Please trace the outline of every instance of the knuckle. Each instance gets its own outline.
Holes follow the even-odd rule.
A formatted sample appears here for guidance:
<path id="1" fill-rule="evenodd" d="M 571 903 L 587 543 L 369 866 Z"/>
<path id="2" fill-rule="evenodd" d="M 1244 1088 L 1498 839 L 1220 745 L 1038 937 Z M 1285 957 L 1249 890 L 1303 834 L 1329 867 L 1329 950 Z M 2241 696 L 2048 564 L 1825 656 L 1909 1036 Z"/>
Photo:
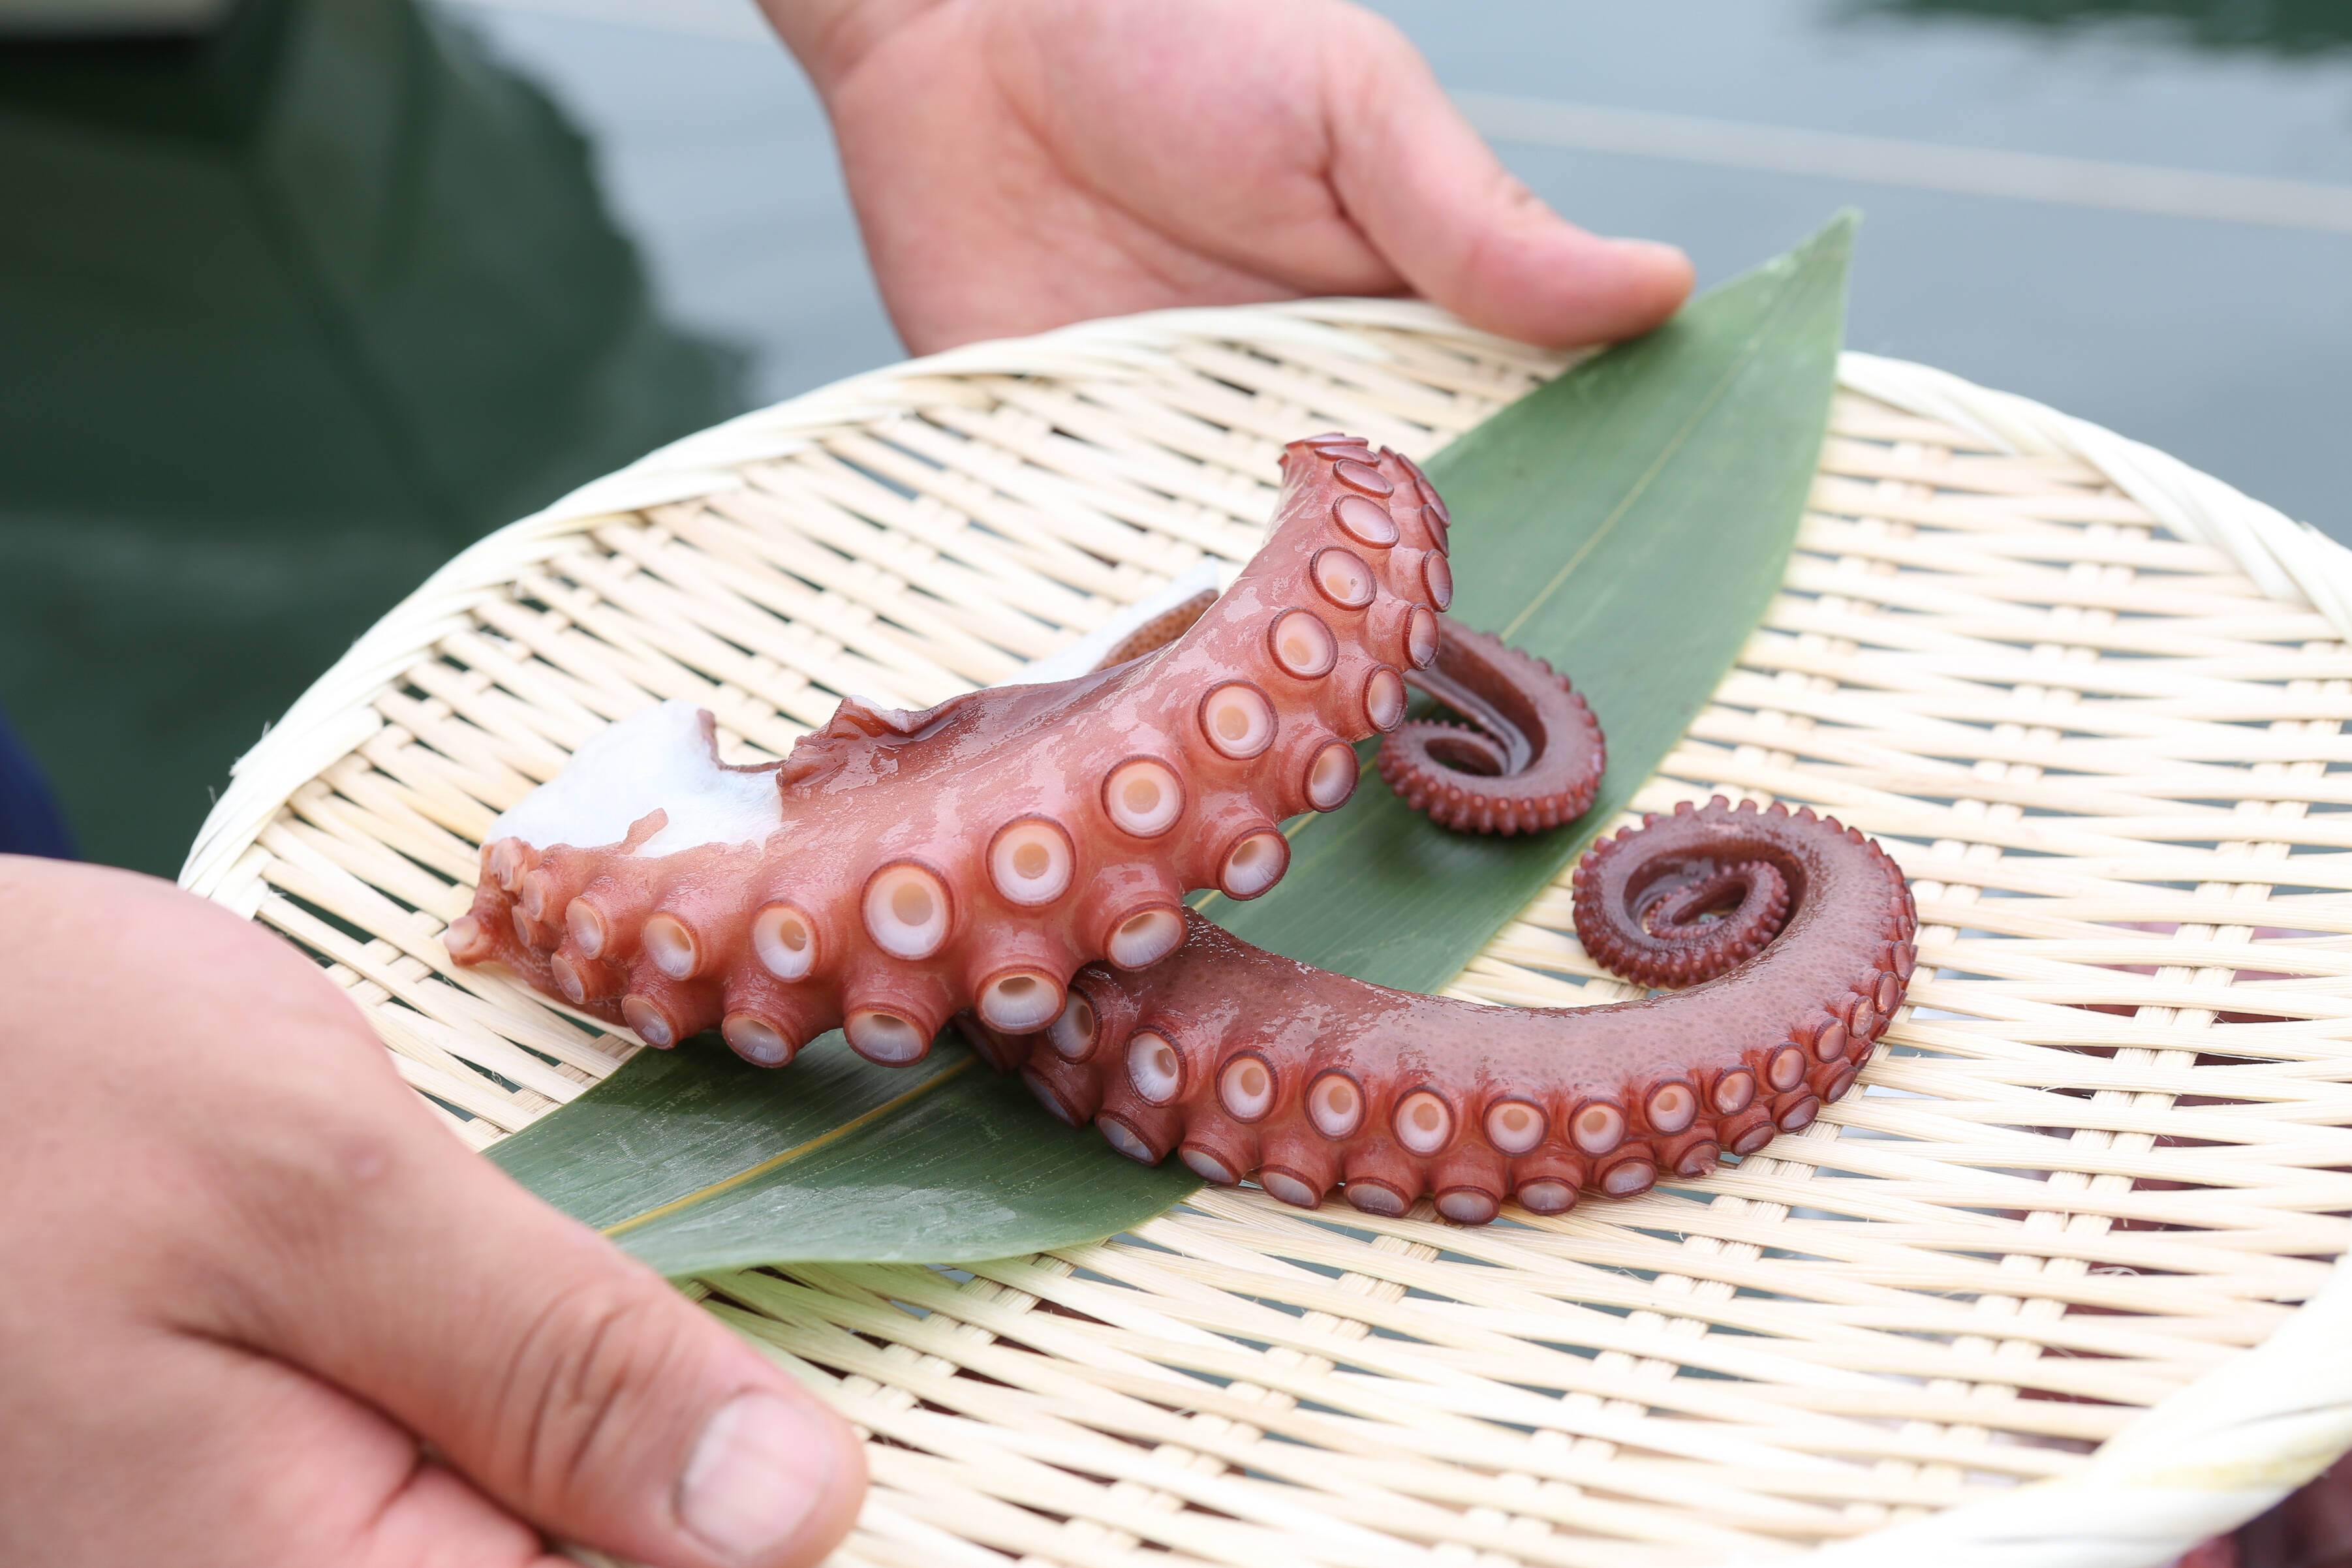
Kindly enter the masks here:
<path id="1" fill-rule="evenodd" d="M 651 1406 L 683 1353 L 675 1304 L 658 1283 L 624 1280 L 562 1293 L 547 1303 L 530 1322 L 510 1362 L 506 1385 L 492 1414 L 495 1430 L 506 1439 L 508 1477 L 521 1496 L 550 1502 L 569 1498 L 600 1477 L 608 1478 L 661 1428 Z"/>

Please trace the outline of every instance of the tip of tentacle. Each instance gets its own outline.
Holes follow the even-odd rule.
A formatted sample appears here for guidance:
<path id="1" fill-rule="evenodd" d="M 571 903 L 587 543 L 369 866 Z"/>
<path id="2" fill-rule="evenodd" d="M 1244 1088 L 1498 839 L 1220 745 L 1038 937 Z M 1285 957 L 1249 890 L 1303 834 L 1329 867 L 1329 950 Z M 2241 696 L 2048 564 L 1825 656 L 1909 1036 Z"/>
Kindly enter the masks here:
<path id="1" fill-rule="evenodd" d="M 1432 674 L 1413 677 L 1435 699 L 1474 723 L 1469 727 L 1433 720 L 1406 725 L 1393 731 L 1379 753 L 1378 768 L 1385 782 L 1409 807 L 1457 831 L 1503 834 L 1544 831 L 1583 814 L 1591 805 L 1606 766 L 1606 741 L 1586 702 L 1546 664 L 1487 633 L 1446 622 Z"/>
<path id="2" fill-rule="evenodd" d="M 459 916 L 448 925 L 444 935 L 444 945 L 453 959 L 462 965 L 476 963 L 489 956 L 494 944 L 488 930 L 480 920 L 470 913 Z"/>
<path id="3" fill-rule="evenodd" d="M 1855 830 L 1802 809 L 1732 802 L 1719 794 L 1702 806 L 1678 801 L 1669 817 L 1647 816 L 1640 831 L 1624 831 L 1596 845 L 1579 864 L 1573 894 L 1579 936 L 1596 963 L 1640 985 L 1681 987 L 1711 978 L 1753 958 L 1773 940 L 1792 914 L 1792 888 L 1774 864 L 1774 841 L 1853 845 L 1895 882 L 1885 920 L 1863 915 L 1875 943 L 1853 955 L 1873 967 L 1863 1018 L 1881 1029 L 1901 988 L 1891 972 L 1898 964 L 1891 944 L 1877 937 L 1900 937 L 1905 898 L 1899 873 L 1883 849 Z M 1689 855 L 1696 869 L 1660 875 L 1659 855 Z M 1878 973 L 1888 971 L 1883 995 Z"/>

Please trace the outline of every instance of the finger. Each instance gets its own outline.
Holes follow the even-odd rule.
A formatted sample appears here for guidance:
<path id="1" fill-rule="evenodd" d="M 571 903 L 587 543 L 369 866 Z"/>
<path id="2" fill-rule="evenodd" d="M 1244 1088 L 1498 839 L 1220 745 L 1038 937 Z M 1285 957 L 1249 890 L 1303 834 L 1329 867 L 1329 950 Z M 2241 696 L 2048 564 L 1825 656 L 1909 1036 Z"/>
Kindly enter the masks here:
<path id="1" fill-rule="evenodd" d="M 0 1457 L 6 1460 L 13 1506 L 0 1510 L 0 1561 L 58 1568 L 168 1562 L 181 1568 L 292 1568 L 324 1563 L 385 1568 L 558 1568 L 538 1534 L 445 1469 L 421 1461 L 417 1442 L 377 1412 L 278 1361 L 102 1312 L 50 1338 L 37 1360 L 19 1365 L 0 1399 Z"/>
<path id="2" fill-rule="evenodd" d="M 1364 33 L 1329 51 L 1332 179 L 1349 214 L 1373 245 L 1416 291 L 1481 328 L 1526 341 L 1561 346 L 1618 340 L 1649 330 L 1671 316 L 1689 292 L 1693 276 L 1688 257 L 1672 245 L 1596 236 L 1564 221 L 1510 174 L 1453 106 L 1416 51 L 1384 21 L 1350 12 L 1338 26 Z"/>
<path id="3" fill-rule="evenodd" d="M 256 1218 L 257 1237 L 273 1263 L 245 1309 L 242 1336 L 352 1391 L 432 1444 L 490 1498 L 552 1533 L 667 1568 L 786 1568 L 815 1561 L 848 1529 L 864 1490 L 864 1455 L 845 1426 L 775 1365 L 597 1235 L 544 1207 L 436 1127 L 379 1061 L 372 1064 L 394 1095 L 397 1114 L 340 1126 L 331 1115 L 270 1186 L 303 1196 Z"/>
<path id="4" fill-rule="evenodd" d="M 9 1209 L 0 1241 L 0 1562 L 54 1560 L 7 1549 L 17 1499 L 53 1497 L 8 1464 L 57 1431 L 67 1471 L 144 1512 L 148 1494 L 122 1479 L 199 1467 L 173 1448 L 274 1453 L 287 1465 L 223 1479 L 256 1517 L 293 1528 L 357 1474 L 429 1562 L 438 1535 L 475 1542 L 502 1519 L 525 1562 L 537 1548 L 512 1521 L 673 1568 L 777 1568 L 813 1561 L 845 1531 L 863 1488 L 862 1454 L 845 1428 L 777 1368 L 592 1232 L 548 1209 L 447 1134 L 400 1080 L 358 1011 L 314 963 L 250 923 L 148 878 L 0 859 L 0 892 L 39 914 L 0 957 L 11 1007 L 0 1071 L 13 1136 L 0 1140 L 0 1174 L 42 1199 Z M 151 1377 L 112 1349 L 142 1337 L 238 1348 L 373 1405 L 379 1448 L 400 1466 L 395 1487 L 354 1457 L 352 1432 L 252 1416 L 239 1428 L 168 1422 L 134 1460 L 109 1426 L 15 1419 L 29 1379 L 48 1378 L 41 1409 L 72 1408 L 74 1380 L 55 1380 L 79 1350 L 82 1385 L 135 1396 L 109 1406 L 132 1432 Z M 439 1472 L 412 1471 L 422 1436 L 498 1508 Z M 171 1550 L 99 1561 L 184 1562 Z M 58 1046 L 87 1034 L 102 1044 L 69 1055 Z M 297 1561 L 345 1562 L 348 1554 L 320 1550 Z"/>

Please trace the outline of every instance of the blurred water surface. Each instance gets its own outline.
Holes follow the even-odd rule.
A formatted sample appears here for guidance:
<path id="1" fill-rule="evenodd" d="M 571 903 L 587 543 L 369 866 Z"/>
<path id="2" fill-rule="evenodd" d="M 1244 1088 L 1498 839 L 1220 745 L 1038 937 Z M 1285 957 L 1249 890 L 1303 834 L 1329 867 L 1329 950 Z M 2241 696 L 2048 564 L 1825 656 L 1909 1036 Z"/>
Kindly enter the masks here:
<path id="1" fill-rule="evenodd" d="M 89 853 L 172 872 L 232 758 L 367 624 L 464 541 L 675 435 L 898 354 L 864 267 L 820 111 L 792 64 L 737 0 L 247 0 L 227 32 L 196 44 L 0 47 L 0 700 L 51 772 Z M 1382 3 L 1455 91 L 1621 116 L 1631 141 L 1606 152 L 1538 133 L 1500 144 L 1512 167 L 1563 211 L 1598 229 L 1675 239 L 1714 280 L 1784 247 L 1846 202 L 1869 214 L 1856 275 L 1852 340 L 2035 395 L 2157 443 L 2331 530 L 2352 537 L 2352 234 L 1917 188 L 1901 175 L 1904 141 L 2172 170 L 2192 210 L 2202 174 L 2352 188 L 2352 6 L 2325 0 L 1670 0 L 1633 8 L 1575 0 Z M 1826 132 L 1894 172 L 1886 180 L 1746 166 L 1761 136 L 1743 128 Z"/>

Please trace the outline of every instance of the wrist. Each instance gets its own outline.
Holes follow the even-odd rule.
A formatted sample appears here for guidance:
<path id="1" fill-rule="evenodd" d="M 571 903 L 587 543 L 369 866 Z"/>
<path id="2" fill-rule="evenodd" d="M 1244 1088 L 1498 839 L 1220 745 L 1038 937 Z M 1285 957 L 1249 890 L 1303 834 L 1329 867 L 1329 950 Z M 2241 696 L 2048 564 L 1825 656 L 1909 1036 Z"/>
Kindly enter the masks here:
<path id="1" fill-rule="evenodd" d="M 758 0 L 772 25 L 823 96 L 829 96 L 837 83 L 852 72 L 880 41 L 920 15 L 944 4 L 946 0 Z"/>

